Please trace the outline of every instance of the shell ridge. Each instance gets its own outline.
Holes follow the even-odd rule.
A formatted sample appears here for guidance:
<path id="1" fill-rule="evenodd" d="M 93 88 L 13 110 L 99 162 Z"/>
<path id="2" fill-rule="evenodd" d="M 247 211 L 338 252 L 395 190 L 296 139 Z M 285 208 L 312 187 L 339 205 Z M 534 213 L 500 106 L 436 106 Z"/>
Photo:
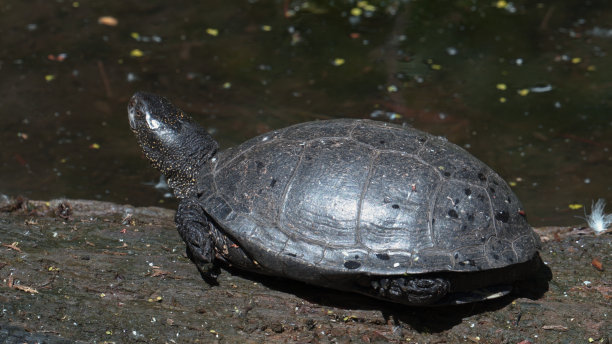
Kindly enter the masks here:
<path id="1" fill-rule="evenodd" d="M 278 208 L 278 213 L 276 221 L 279 230 L 283 231 L 282 219 L 285 212 L 286 206 L 289 190 L 295 179 L 296 174 L 302 163 L 305 154 L 306 148 L 306 142 L 302 147 L 298 161 L 294 167 L 292 172 L 283 190 L 283 192 L 280 198 L 281 204 L 279 210 Z"/>
<path id="2" fill-rule="evenodd" d="M 351 128 L 348 132 L 348 138 L 353 139 L 354 141 L 353 134 L 354 130 L 356 129 L 359 124 L 364 123 L 364 121 L 362 120 L 356 120 L 354 124 L 353 124 Z M 356 140 L 354 140 L 358 142 L 360 141 Z"/>
<path id="3" fill-rule="evenodd" d="M 440 195 L 443 184 L 447 184 L 446 183 L 445 179 L 441 179 L 441 182 L 437 184 L 433 192 L 433 196 L 430 200 L 428 206 L 428 236 L 430 241 L 434 247 L 438 246 L 435 240 L 433 221 L 434 221 L 434 210 L 437 202 Z"/>
<path id="4" fill-rule="evenodd" d="M 370 157 L 370 162 L 368 168 L 368 173 L 364 182 L 360 195 L 357 208 L 356 220 L 355 229 L 355 242 L 363 246 L 364 246 L 361 240 L 361 236 L 360 227 L 363 202 L 366 193 L 369 187 L 371 178 L 373 174 L 374 166 L 375 161 L 377 161 L 380 155 L 379 151 L 375 149 Z"/>

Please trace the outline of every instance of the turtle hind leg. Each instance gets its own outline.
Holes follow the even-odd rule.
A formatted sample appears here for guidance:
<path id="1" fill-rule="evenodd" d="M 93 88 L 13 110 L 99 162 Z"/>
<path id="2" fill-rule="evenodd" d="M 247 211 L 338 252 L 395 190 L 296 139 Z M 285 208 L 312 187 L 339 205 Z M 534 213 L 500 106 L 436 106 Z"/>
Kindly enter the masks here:
<path id="1" fill-rule="evenodd" d="M 376 297 L 381 298 L 400 303 L 418 306 L 425 306 L 434 304 L 448 294 L 450 290 L 450 283 L 447 279 L 440 277 L 422 277 L 390 276 L 377 279 L 373 279 L 370 284 L 374 291 Z"/>

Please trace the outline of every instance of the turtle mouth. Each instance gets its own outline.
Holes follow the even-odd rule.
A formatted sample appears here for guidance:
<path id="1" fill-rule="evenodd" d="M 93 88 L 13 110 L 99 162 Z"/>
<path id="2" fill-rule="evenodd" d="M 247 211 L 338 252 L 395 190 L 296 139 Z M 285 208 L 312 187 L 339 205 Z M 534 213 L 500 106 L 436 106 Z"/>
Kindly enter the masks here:
<path id="1" fill-rule="evenodd" d="M 139 101 L 136 94 L 130 100 L 128 104 L 128 116 L 130 128 L 133 130 L 137 130 L 136 118 L 137 112 L 137 108 L 139 104 Z"/>

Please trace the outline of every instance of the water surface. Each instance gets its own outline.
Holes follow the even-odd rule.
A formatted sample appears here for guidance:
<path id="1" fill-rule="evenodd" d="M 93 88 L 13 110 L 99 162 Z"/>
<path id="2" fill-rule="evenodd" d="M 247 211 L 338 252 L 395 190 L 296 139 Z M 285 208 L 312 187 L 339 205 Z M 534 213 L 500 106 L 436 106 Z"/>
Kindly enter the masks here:
<path id="1" fill-rule="evenodd" d="M 224 147 L 235 145 L 255 135 L 302 121 L 345 117 L 378 119 L 411 126 L 445 137 L 463 147 L 499 172 L 511 185 L 524 204 L 532 225 L 579 224 L 583 209 L 578 208 L 600 197 L 612 202 L 612 139 L 611 90 L 612 4 L 606 1 L 434 1 L 205 1 L 92 2 L 4 0 L 0 5 L 0 123 L 0 194 L 41 199 L 62 197 L 96 199 L 141 205 L 161 204 L 173 208 L 176 202 L 164 196 L 167 191 L 153 188 L 160 175 L 145 161 L 129 129 L 125 107 L 133 91 L 144 90 L 163 94 L 203 123 Z M 116 27 L 98 23 L 106 15 L 118 20 Z"/>

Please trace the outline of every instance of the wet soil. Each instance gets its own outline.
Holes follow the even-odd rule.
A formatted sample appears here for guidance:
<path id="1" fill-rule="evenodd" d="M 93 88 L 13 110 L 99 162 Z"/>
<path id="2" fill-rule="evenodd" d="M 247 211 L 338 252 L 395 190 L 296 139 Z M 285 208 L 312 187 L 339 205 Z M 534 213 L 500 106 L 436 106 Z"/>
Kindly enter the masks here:
<path id="1" fill-rule="evenodd" d="M 184 253 L 184 245 L 176 232 L 173 222 L 174 211 L 155 207 L 141 208 L 104 202 L 80 200 L 29 201 L 21 199 L 0 204 L 0 342 L 15 343 L 137 343 L 401 343 L 609 343 L 612 338 L 611 310 L 612 302 L 612 236 L 609 232 L 598 236 L 585 229 L 553 227 L 536 229 L 543 239 L 542 259 L 553 275 L 525 283 L 520 294 L 488 302 L 455 307 L 417 308 L 390 304 L 355 295 L 310 286 L 290 281 L 223 271 L 216 286 L 207 285 Z"/>

